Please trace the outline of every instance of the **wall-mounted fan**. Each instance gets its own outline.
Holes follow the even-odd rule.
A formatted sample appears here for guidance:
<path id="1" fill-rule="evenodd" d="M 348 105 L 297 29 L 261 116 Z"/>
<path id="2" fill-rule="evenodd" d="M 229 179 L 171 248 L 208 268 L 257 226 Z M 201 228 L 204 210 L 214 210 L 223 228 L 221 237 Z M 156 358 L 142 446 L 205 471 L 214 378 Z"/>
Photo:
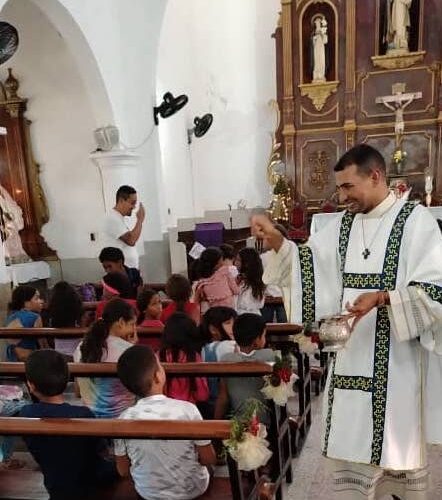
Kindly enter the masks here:
<path id="1" fill-rule="evenodd" d="M 201 117 L 202 118 L 196 117 L 194 119 L 194 126 L 192 129 L 188 129 L 188 143 L 190 144 L 192 141 L 192 136 L 194 135 L 199 138 L 203 136 L 207 132 L 211 126 L 213 122 L 213 114 L 208 113 Z"/>
<path id="2" fill-rule="evenodd" d="M 158 114 L 163 118 L 167 118 L 173 115 L 187 104 L 188 100 L 188 96 L 184 94 L 179 96 L 175 97 L 169 92 L 164 94 L 162 103 L 158 106 L 154 108 L 154 121 L 157 126 L 159 122 L 158 118 Z"/>
<path id="3" fill-rule="evenodd" d="M 13 56 L 16 51 L 18 47 L 19 41 L 18 33 L 15 27 L 10 24 L 6 22 L 0 22 L 0 64 L 2 64 L 8 60 Z"/>

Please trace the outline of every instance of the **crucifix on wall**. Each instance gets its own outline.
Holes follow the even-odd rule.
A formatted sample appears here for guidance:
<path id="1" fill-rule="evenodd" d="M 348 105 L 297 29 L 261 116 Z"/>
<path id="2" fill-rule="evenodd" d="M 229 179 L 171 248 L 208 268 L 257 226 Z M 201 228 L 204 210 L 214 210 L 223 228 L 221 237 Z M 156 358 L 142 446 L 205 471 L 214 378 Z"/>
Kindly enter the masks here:
<path id="1" fill-rule="evenodd" d="M 396 148 L 399 148 L 402 142 L 405 125 L 404 118 L 404 109 L 415 100 L 422 98 L 422 92 L 416 92 L 404 93 L 405 89 L 405 83 L 397 83 L 392 85 L 392 95 L 377 97 L 375 102 L 384 105 L 391 110 L 395 112 L 395 128 Z"/>

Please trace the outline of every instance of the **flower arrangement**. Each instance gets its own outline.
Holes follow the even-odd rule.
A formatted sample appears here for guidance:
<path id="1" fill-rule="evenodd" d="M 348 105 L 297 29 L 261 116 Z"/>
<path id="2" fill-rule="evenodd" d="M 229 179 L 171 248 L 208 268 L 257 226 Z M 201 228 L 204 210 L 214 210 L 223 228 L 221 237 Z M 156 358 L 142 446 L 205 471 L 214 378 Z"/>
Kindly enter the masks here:
<path id="1" fill-rule="evenodd" d="M 396 149 L 394 153 L 393 154 L 393 162 L 395 166 L 398 173 L 400 173 L 405 162 L 408 156 L 407 152 L 401 149 Z"/>
<path id="2" fill-rule="evenodd" d="M 289 398 L 294 396 L 293 385 L 299 377 L 293 373 L 290 359 L 286 358 L 276 358 L 276 361 L 273 366 L 273 373 L 264 377 L 265 384 L 261 391 L 267 399 L 272 399 L 274 403 L 280 406 L 285 406 Z"/>
<path id="3" fill-rule="evenodd" d="M 269 442 L 265 439 L 267 435 L 266 427 L 259 422 L 258 415 L 260 411 L 265 411 L 264 404 L 255 399 L 249 399 L 244 402 L 243 409 L 240 415 L 232 418 L 230 438 L 223 442 L 228 452 L 237 463 L 240 470 L 249 471 L 254 470 L 266 464 L 273 453 L 269 450 Z"/>

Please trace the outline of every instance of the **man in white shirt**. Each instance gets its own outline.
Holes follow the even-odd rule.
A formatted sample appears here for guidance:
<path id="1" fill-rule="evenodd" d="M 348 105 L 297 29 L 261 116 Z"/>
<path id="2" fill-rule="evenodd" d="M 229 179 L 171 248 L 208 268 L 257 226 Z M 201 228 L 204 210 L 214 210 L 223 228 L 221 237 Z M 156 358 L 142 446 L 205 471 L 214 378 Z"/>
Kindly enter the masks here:
<path id="1" fill-rule="evenodd" d="M 130 222 L 127 218 L 131 216 L 137 202 L 137 192 L 132 186 L 123 185 L 117 190 L 116 197 L 116 204 L 107 216 L 104 229 L 106 234 L 114 240 L 112 246 L 120 248 L 123 252 L 125 259 L 125 263 L 128 267 L 139 268 L 139 256 L 136 248 L 136 244 L 141 235 L 142 227 L 145 217 L 145 210 L 141 202 L 139 208 L 136 214 L 136 224 L 130 229 Z"/>

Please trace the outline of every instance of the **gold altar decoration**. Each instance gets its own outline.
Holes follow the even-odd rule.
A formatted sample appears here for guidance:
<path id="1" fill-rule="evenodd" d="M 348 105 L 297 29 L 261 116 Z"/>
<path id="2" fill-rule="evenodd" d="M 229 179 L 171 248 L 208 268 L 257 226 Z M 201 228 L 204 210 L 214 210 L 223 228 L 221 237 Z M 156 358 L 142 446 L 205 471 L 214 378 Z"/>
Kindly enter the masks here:
<path id="1" fill-rule="evenodd" d="M 313 104 L 317 111 L 321 111 L 325 104 L 328 98 L 331 94 L 336 92 L 340 81 L 326 81 L 324 82 L 301 84 L 299 86 L 302 96 L 306 96 L 310 98 Z"/>
<path id="2" fill-rule="evenodd" d="M 379 67 L 385 69 L 399 69 L 408 68 L 414 65 L 423 60 L 426 53 L 426 51 L 418 51 L 416 52 L 412 52 L 393 54 L 380 55 L 372 56 L 371 59 L 375 67 Z"/>
<path id="3" fill-rule="evenodd" d="M 283 175 L 278 175 L 278 179 L 273 191 L 273 197 L 268 211 L 272 219 L 277 222 L 288 222 L 289 218 L 289 205 L 291 201 L 291 192 L 289 184 L 287 178 Z"/>
<path id="4" fill-rule="evenodd" d="M 281 144 L 276 138 L 276 131 L 279 129 L 281 116 L 277 100 L 271 99 L 268 104 L 271 109 L 275 112 L 276 118 L 275 131 L 271 134 L 272 140 L 271 151 L 267 166 L 267 179 L 272 191 L 272 199 L 268 211 L 271 218 L 276 221 L 287 222 L 289 218 L 289 206 L 291 202 L 291 192 L 289 183 L 285 174 L 280 169 L 285 166 L 282 161 L 280 152 Z"/>
<path id="5" fill-rule="evenodd" d="M 330 159 L 326 152 L 322 150 L 317 150 L 314 154 L 310 156 L 309 161 L 311 167 L 309 179 L 309 183 L 319 192 L 323 191 L 329 182 L 329 171 L 328 164 Z"/>

